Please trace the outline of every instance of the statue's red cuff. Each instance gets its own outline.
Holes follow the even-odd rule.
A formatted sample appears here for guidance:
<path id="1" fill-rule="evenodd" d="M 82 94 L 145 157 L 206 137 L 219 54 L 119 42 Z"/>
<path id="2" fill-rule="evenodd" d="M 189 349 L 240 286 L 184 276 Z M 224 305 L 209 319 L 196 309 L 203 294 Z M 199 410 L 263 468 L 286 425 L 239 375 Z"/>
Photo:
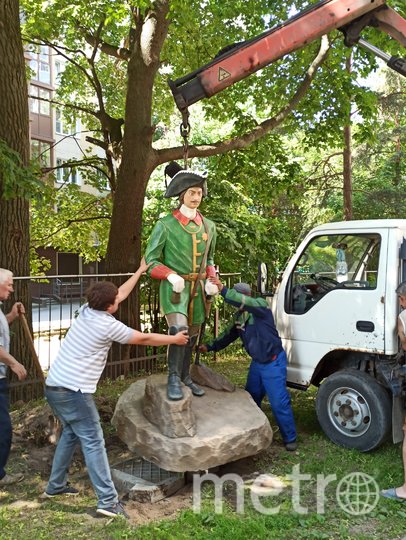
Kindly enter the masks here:
<path id="1" fill-rule="evenodd" d="M 150 274 L 151 278 L 156 279 L 163 280 L 167 279 L 167 278 L 169 274 L 175 274 L 177 273 L 164 265 L 157 265 L 152 269 Z"/>

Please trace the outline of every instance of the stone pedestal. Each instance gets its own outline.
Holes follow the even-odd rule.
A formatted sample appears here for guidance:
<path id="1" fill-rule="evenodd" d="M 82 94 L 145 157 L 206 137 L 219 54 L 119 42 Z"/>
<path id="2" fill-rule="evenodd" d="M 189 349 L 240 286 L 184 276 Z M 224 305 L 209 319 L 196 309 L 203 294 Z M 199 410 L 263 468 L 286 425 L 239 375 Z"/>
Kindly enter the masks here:
<path id="1" fill-rule="evenodd" d="M 153 375 L 147 383 L 145 379 L 135 382 L 122 395 L 118 401 L 112 421 L 116 427 L 120 438 L 126 443 L 130 450 L 140 455 L 145 459 L 167 470 L 179 472 L 207 470 L 220 465 L 256 454 L 268 447 L 272 440 L 272 430 L 267 418 L 245 390 L 238 389 L 233 393 L 217 391 L 210 388 L 205 388 L 206 394 L 201 397 L 189 396 L 190 389 L 185 388 L 185 399 L 178 402 L 169 402 L 159 389 L 165 376 Z M 170 427 L 155 424 L 172 417 L 163 409 L 175 407 L 175 413 L 179 413 L 184 406 L 186 421 L 176 422 Z M 187 436 L 174 437 L 165 435 L 163 431 L 173 434 L 182 428 L 187 432 Z M 152 395 L 159 395 L 160 404 L 154 407 L 151 401 Z M 188 422 L 194 417 L 195 436 L 190 436 L 192 428 Z M 149 395 L 144 402 L 144 396 L 147 385 Z M 144 414 L 144 408 L 149 418 L 153 419 L 153 424 Z"/>
<path id="2" fill-rule="evenodd" d="M 182 384 L 184 399 L 177 401 L 172 401 L 167 398 L 167 375 L 150 376 L 146 381 L 143 405 L 143 413 L 146 418 L 160 430 L 162 434 L 170 438 L 187 437 L 193 437 L 196 433 L 196 427 L 195 416 L 192 409 L 192 394 L 191 389 Z"/>

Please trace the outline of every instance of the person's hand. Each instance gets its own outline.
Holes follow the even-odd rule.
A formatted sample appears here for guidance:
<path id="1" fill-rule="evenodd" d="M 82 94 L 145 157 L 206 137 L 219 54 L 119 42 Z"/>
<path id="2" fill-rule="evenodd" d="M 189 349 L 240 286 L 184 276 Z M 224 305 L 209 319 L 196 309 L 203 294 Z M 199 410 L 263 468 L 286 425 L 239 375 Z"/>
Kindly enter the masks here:
<path id="1" fill-rule="evenodd" d="M 186 330 L 182 330 L 175 334 L 174 337 L 175 338 L 174 343 L 178 345 L 185 345 L 189 342 L 189 338 L 188 331 Z"/>
<path id="2" fill-rule="evenodd" d="M 180 293 L 184 290 L 185 286 L 185 282 L 183 278 L 177 274 L 169 274 L 167 278 L 167 279 L 172 285 L 173 291 L 176 293 Z"/>
<path id="3" fill-rule="evenodd" d="M 202 343 L 199 347 L 199 352 L 203 353 L 207 353 L 208 351 L 207 345 L 203 344 Z"/>
<path id="4" fill-rule="evenodd" d="M 27 375 L 27 372 L 24 366 L 17 361 L 14 362 L 14 363 L 10 365 L 10 369 L 17 375 L 19 381 L 21 381 L 25 379 Z"/>
<path id="5" fill-rule="evenodd" d="M 224 285 L 223 284 L 220 280 L 218 276 L 212 276 L 214 277 L 210 277 L 209 280 L 212 284 L 217 286 L 219 292 L 221 291 Z"/>
<path id="6" fill-rule="evenodd" d="M 140 260 L 140 264 L 139 271 L 140 269 L 141 273 L 145 273 L 148 269 L 151 266 L 152 262 L 150 263 L 146 263 L 145 257 L 142 257 L 141 262 Z"/>
<path id="7" fill-rule="evenodd" d="M 205 284 L 205 291 L 208 296 L 214 296 L 218 294 L 219 293 L 219 289 L 217 285 L 213 283 L 208 279 Z"/>
<path id="8" fill-rule="evenodd" d="M 25 314 L 25 308 L 22 302 L 16 302 L 12 307 L 10 313 L 10 314 L 14 320 L 16 318 L 21 314 Z"/>

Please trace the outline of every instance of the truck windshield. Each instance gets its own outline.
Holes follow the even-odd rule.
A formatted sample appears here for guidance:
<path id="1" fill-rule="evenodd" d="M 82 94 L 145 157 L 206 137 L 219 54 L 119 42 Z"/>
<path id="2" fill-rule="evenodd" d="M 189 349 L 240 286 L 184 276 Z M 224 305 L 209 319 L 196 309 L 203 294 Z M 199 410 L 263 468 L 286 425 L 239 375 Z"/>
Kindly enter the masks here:
<path id="1" fill-rule="evenodd" d="M 343 234 L 339 235 L 325 235 L 313 238 L 303 251 L 291 275 L 287 298 L 288 312 L 303 313 L 310 309 L 326 294 L 332 290 L 339 288 L 353 288 L 370 289 L 376 287 L 378 271 L 380 244 L 380 236 L 376 234 Z"/>

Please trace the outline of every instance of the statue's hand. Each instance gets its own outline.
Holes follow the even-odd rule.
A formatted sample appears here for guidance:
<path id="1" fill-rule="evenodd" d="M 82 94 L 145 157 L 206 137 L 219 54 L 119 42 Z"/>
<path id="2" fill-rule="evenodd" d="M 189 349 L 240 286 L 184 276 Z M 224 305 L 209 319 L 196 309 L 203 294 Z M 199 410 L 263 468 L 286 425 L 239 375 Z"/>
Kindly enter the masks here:
<path id="1" fill-rule="evenodd" d="M 180 293 L 184 290 L 185 286 L 185 282 L 183 278 L 180 276 L 176 274 L 170 274 L 167 276 L 167 280 L 172 284 L 173 291 L 176 293 Z"/>
<path id="2" fill-rule="evenodd" d="M 205 287 L 205 291 L 207 295 L 212 296 L 217 295 L 219 291 L 218 287 L 215 284 L 208 280 L 206 280 Z"/>

